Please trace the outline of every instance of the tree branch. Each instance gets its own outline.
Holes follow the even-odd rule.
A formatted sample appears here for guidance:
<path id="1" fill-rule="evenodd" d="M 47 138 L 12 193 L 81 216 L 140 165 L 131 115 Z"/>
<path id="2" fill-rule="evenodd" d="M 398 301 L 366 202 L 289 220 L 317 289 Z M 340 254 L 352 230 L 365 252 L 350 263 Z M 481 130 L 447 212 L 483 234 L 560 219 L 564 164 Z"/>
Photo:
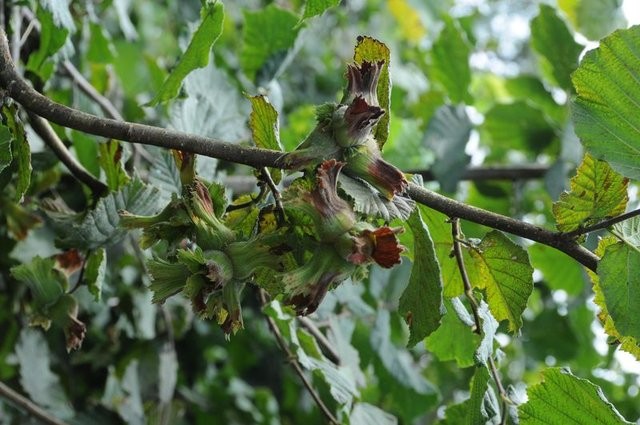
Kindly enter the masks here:
<path id="1" fill-rule="evenodd" d="M 410 183 L 407 193 L 415 201 L 441 212 L 451 217 L 457 217 L 528 239 L 550 246 L 559 250 L 570 256 L 591 270 L 596 270 L 599 259 L 595 254 L 580 245 L 572 238 L 562 233 L 550 231 L 528 223 L 465 204 L 428 190 L 415 184 Z"/>
<path id="2" fill-rule="evenodd" d="M 10 56 L 5 30 L 0 28 L 0 87 L 4 88 L 7 94 L 28 110 L 60 125 L 95 135 L 129 142 L 153 145 L 165 148 L 176 149 L 251 166 L 256 168 L 267 167 L 286 169 L 285 154 L 277 151 L 248 147 L 244 147 L 219 140 L 146 125 L 118 121 L 102 118 L 72 109 L 52 101 L 31 88 L 16 71 Z M 551 246 L 569 255 L 588 268 L 595 271 L 599 260 L 597 256 L 577 243 L 565 234 L 549 231 L 534 225 L 464 204 L 427 190 L 411 183 L 406 193 L 416 201 L 450 216 L 454 216 L 503 231 Z"/>
<path id="3" fill-rule="evenodd" d="M 0 396 L 26 412 L 33 417 L 36 418 L 46 424 L 53 425 L 67 425 L 65 422 L 54 417 L 48 412 L 43 409 L 27 398 L 17 392 L 2 382 L 0 382 Z"/>
<path id="4" fill-rule="evenodd" d="M 544 177 L 549 170 L 549 166 L 534 164 L 529 165 L 525 165 L 510 167 L 493 166 L 489 167 L 470 167 L 466 169 L 460 178 L 462 180 L 482 181 L 487 180 L 519 180 L 536 179 Z M 432 171 L 428 170 L 408 170 L 404 173 L 421 175 L 425 181 L 432 181 L 437 180 Z"/>
<path id="5" fill-rule="evenodd" d="M 108 187 L 97 179 L 90 173 L 73 157 L 64 144 L 59 138 L 48 122 L 34 113 L 28 112 L 29 119 L 32 127 L 37 134 L 42 138 L 45 143 L 54 153 L 59 160 L 65 165 L 72 175 L 91 189 L 95 196 L 99 196 L 108 192 Z"/>
<path id="6" fill-rule="evenodd" d="M 568 236 L 574 238 L 579 236 L 585 234 L 598 230 L 608 228 L 620 222 L 627 220 L 636 216 L 640 215 L 640 209 L 622 214 L 618 216 L 607 219 L 593 225 L 578 229 L 565 233 Z"/>
<path id="7" fill-rule="evenodd" d="M 311 396 L 329 422 L 333 425 L 338 425 L 339 423 L 333 414 L 324 403 L 307 378 L 301 366 L 296 357 L 289 348 L 275 321 L 268 315 L 264 314 L 270 329 L 277 341 L 281 349 L 285 354 L 289 362 L 292 366 Z M 259 297 L 263 308 L 267 303 L 266 292 L 260 288 L 259 293 Z"/>

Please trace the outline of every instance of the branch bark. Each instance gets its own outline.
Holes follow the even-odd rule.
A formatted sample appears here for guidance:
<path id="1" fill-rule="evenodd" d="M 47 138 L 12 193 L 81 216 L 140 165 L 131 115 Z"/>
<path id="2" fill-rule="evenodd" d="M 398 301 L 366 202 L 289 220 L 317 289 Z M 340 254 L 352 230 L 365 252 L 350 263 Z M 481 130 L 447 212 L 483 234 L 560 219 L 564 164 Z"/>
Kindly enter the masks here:
<path id="1" fill-rule="evenodd" d="M 57 124 L 95 135 L 129 142 L 153 145 L 165 148 L 176 149 L 251 166 L 256 168 L 267 167 L 286 169 L 285 154 L 277 151 L 248 147 L 244 147 L 219 140 L 146 125 L 119 121 L 94 116 L 56 103 L 32 89 L 17 72 L 12 62 L 4 29 L 0 29 L 0 85 L 8 95 L 28 110 Z M 597 256 L 577 243 L 570 237 L 565 234 L 550 231 L 534 225 L 461 203 L 411 183 L 407 194 L 417 202 L 439 211 L 449 216 L 457 217 L 487 226 L 553 247 L 569 255 L 588 268 L 595 271 L 599 260 Z"/>

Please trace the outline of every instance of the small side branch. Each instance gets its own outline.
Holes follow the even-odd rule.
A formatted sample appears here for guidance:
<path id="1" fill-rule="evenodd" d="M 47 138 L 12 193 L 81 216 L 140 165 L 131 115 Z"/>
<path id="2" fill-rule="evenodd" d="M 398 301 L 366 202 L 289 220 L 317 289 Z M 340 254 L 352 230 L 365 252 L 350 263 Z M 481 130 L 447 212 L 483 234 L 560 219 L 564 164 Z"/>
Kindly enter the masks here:
<path id="1" fill-rule="evenodd" d="M 39 116 L 32 113 L 28 113 L 29 119 L 32 127 L 37 134 L 42 138 L 45 143 L 68 169 L 70 173 L 80 181 L 89 187 L 96 197 L 100 196 L 108 191 L 108 187 L 97 179 L 90 173 L 73 157 L 64 144 L 59 138 L 48 122 Z"/>
<path id="2" fill-rule="evenodd" d="M 465 291 L 465 295 L 471 306 L 475 324 L 474 332 L 478 334 L 482 334 L 481 321 L 479 313 L 479 304 L 474 295 L 472 286 L 467 273 L 464 263 L 460 240 L 462 237 L 459 220 L 456 216 L 451 219 L 453 242 L 453 251 L 462 278 Z M 509 398 L 500 377 L 497 366 L 494 360 L 493 356 L 488 356 L 487 366 L 495 383 L 501 398 L 501 425 L 506 424 L 507 418 L 507 404 Z"/>
<path id="3" fill-rule="evenodd" d="M 289 348 L 275 321 L 272 318 L 265 314 L 268 325 L 276 340 L 280 348 L 285 354 L 289 362 L 307 390 L 319 408 L 330 424 L 335 425 L 340 424 L 333 414 L 324 403 L 307 378 L 299 362 Z M 260 301 L 264 307 L 267 303 L 267 297 L 265 291 L 260 288 L 259 293 Z"/>
<path id="4" fill-rule="evenodd" d="M 48 425 L 67 425 L 65 422 L 53 416 L 30 400 L 17 392 L 2 382 L 0 382 L 0 397 L 1 397 L 7 400 L 33 417 Z"/>

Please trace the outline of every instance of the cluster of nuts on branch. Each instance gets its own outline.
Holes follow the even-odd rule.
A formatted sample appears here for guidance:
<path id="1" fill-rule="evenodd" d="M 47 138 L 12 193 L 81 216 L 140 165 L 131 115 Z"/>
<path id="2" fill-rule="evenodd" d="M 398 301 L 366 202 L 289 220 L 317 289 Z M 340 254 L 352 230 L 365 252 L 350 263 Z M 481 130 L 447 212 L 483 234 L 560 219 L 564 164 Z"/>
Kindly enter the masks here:
<path id="1" fill-rule="evenodd" d="M 216 198 L 211 196 L 209 188 L 190 171 L 193 165 L 192 158 L 182 158 L 183 193 L 155 217 L 143 217 L 122 213 L 122 223 L 128 228 L 143 228 L 142 246 L 150 246 L 161 240 L 169 243 L 168 259 L 153 259 L 149 264 L 155 303 L 181 292 L 191 300 L 194 311 L 203 317 L 215 319 L 228 335 L 242 327 L 240 296 L 245 283 L 251 281 L 264 288 L 273 296 L 282 295 L 283 301 L 293 307 L 298 315 L 306 315 L 315 311 L 329 289 L 355 274 L 372 262 L 388 268 L 400 262 L 400 255 L 403 250 L 396 237 L 403 228 L 377 227 L 359 218 L 349 203 L 338 195 L 338 174 L 343 172 L 354 178 L 363 180 L 378 190 L 383 198 L 390 199 L 406 190 L 407 181 L 400 171 L 382 159 L 373 131 L 384 111 L 378 104 L 376 89 L 383 62 L 364 62 L 347 68 L 348 83 L 345 99 L 339 104 L 324 105 L 318 108 L 316 128 L 298 148 L 285 156 L 291 169 L 305 169 L 305 176 L 295 181 L 282 195 L 285 220 L 275 226 L 261 226 L 259 217 L 254 230 L 248 236 L 236 229 Z M 271 209 L 264 207 L 262 213 Z"/>

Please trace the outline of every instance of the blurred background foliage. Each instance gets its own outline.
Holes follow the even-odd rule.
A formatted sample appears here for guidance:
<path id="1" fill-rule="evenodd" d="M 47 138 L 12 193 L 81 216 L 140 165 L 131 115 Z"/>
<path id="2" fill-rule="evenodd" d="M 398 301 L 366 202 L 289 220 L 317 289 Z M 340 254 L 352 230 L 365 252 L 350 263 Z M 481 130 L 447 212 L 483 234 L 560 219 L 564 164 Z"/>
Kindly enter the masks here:
<path id="1" fill-rule="evenodd" d="M 357 36 L 365 33 L 385 42 L 391 51 L 391 128 L 383 156 L 403 170 L 432 170 L 436 180 L 426 185 L 470 204 L 552 228 L 551 208 L 583 156 L 570 121 L 571 74 L 583 50 L 615 29 L 627 26 L 619 1 L 574 0 L 557 2 L 448 0 L 226 1 L 222 34 L 212 49 L 210 64 L 188 75 L 176 100 L 148 107 L 187 45 L 200 18 L 201 2 L 193 0 L 112 0 L 80 2 L 44 1 L 2 2 L 8 30 L 19 33 L 37 19 L 42 38 L 38 41 L 33 28 L 20 66 L 37 87 L 58 102 L 102 116 L 101 108 L 73 83 L 61 62 L 69 59 L 98 91 L 110 99 L 126 120 L 149 123 L 248 145 L 250 103 L 242 94 L 265 94 L 280 114 L 281 139 L 286 150 L 292 150 L 314 126 L 314 105 L 339 100 Z M 142 260 L 152 253 L 141 251 L 133 235 L 107 246 L 99 302 L 87 286 L 74 287 L 79 271 L 66 278 L 79 305 L 78 317 L 88 326 L 82 349 L 67 354 L 62 329 L 54 325 L 47 331 L 29 325 L 35 311 L 29 291 L 8 272 L 11 267 L 60 252 L 55 243 L 56 229 L 39 207 L 43 198 L 61 197 L 72 210 L 81 211 L 92 205 L 88 191 L 71 177 L 33 133 L 29 133 L 33 172 L 23 203 L 16 203 L 5 172 L 0 207 L 0 378 L 68 423 L 235 424 L 318 424 L 326 422 L 278 346 L 263 317 L 256 291 L 249 286 L 244 304 L 244 330 L 227 340 L 217 325 L 194 318 L 188 301 L 175 296 L 162 305 L 153 305 Z M 374 267 L 363 282 L 346 283 L 329 295 L 311 319 L 313 330 L 321 330 L 341 360 L 339 367 L 329 367 L 326 355 L 320 354 L 308 327 L 271 304 L 266 313 L 275 318 L 295 353 L 318 362 L 311 376 L 320 395 L 346 424 L 457 422 L 452 407 L 468 399 L 478 337 L 458 319 L 450 305 L 440 328 L 423 342 L 407 350 L 408 330 L 397 309 L 412 266 L 407 259 L 391 271 Z M 526 387 L 541 381 L 540 371 L 550 366 L 570 367 L 575 375 L 595 382 L 626 419 L 640 418 L 638 362 L 607 343 L 584 271 L 572 259 L 538 244 L 528 247 L 536 285 L 526 307 L 521 335 L 511 335 L 501 325 L 496 335 L 499 369 L 515 400 L 524 402 Z M 121 144 L 125 172 L 156 187 L 159 207 L 179 188 L 170 159 L 158 149 Z M 56 126 L 58 134 L 88 170 L 106 179 L 109 172 L 100 160 L 103 140 Z M 460 182 L 465 166 L 548 166 L 543 178 Z M 251 178 L 250 168 L 203 158 L 198 172 L 209 181 L 236 182 Z M 0 398 L 0 424 L 36 423 L 21 411 Z M 465 235 L 481 238 L 489 229 L 463 222 Z M 304 18 L 315 3 L 324 14 Z"/>

